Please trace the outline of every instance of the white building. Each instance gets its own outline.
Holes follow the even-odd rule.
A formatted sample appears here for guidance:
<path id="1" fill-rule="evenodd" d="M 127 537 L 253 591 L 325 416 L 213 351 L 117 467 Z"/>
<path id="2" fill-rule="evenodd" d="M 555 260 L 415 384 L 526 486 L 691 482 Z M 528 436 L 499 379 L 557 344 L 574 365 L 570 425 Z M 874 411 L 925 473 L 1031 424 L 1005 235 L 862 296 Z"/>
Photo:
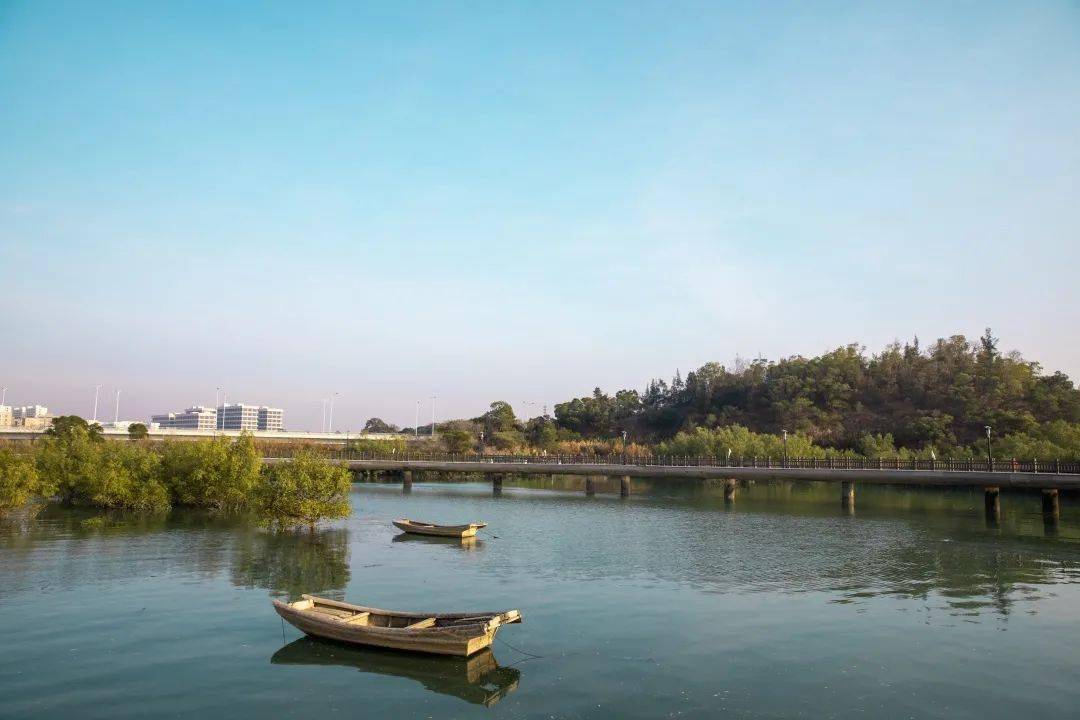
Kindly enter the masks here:
<path id="1" fill-rule="evenodd" d="M 284 429 L 283 422 L 283 410 L 279 408 L 274 408 L 241 404 L 230 404 L 218 407 L 218 428 L 226 430 L 259 430 L 280 431 Z"/>
<path id="2" fill-rule="evenodd" d="M 9 427 L 13 425 L 14 418 L 11 406 L 0 405 L 0 427 Z"/>
<path id="3" fill-rule="evenodd" d="M 49 416 L 48 407 L 37 405 L 30 405 L 13 408 L 13 420 L 24 420 L 28 418 L 43 418 Z"/>
<path id="4" fill-rule="evenodd" d="M 170 413 L 151 416 L 151 423 L 163 428 L 181 429 L 214 430 L 217 424 L 218 411 L 216 409 L 202 406 L 193 406 L 179 413 Z"/>
<path id="5" fill-rule="evenodd" d="M 279 408 L 270 408 L 264 406 L 259 408 L 258 417 L 258 429 L 268 431 L 284 431 L 283 416 L 283 410 Z"/>

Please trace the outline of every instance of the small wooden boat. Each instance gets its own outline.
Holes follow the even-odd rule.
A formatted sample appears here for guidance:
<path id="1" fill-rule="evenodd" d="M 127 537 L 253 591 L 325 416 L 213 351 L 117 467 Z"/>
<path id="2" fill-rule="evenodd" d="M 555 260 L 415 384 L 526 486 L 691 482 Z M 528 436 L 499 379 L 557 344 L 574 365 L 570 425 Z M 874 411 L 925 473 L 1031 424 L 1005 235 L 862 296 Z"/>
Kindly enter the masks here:
<path id="1" fill-rule="evenodd" d="M 522 622 L 519 611 L 456 613 L 413 613 L 382 610 L 302 594 L 302 600 L 290 603 L 273 600 L 275 610 L 283 619 L 308 635 L 348 643 L 444 655 L 469 656 L 491 645 L 497 631 L 502 625 Z"/>
<path id="2" fill-rule="evenodd" d="M 474 537 L 479 529 L 486 527 L 486 523 L 472 523 L 465 525 L 439 525 L 406 519 L 396 519 L 392 523 L 404 532 L 423 535 L 463 538 Z"/>

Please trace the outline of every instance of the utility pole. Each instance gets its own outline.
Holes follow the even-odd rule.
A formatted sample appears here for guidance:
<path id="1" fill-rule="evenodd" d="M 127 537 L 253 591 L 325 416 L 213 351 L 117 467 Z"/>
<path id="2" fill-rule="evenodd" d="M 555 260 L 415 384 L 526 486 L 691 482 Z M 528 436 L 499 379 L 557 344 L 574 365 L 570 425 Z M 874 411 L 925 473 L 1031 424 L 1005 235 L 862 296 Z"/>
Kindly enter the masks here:
<path id="1" fill-rule="evenodd" d="M 116 392 L 116 401 L 115 408 L 114 425 L 118 424 L 119 418 L 119 403 L 120 399 L 121 389 L 118 388 Z"/>
<path id="2" fill-rule="evenodd" d="M 99 392 L 102 386 L 99 384 L 95 386 L 93 410 L 92 417 L 92 422 L 97 423 L 98 409 Z"/>

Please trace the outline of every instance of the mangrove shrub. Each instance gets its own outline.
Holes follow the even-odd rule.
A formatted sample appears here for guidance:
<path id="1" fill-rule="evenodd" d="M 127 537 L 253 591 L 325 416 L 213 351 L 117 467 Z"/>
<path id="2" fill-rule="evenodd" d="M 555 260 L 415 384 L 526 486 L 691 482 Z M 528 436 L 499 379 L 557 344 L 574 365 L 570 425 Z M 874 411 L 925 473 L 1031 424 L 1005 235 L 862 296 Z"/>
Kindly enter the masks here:
<path id="1" fill-rule="evenodd" d="M 262 462 L 251 435 L 245 434 L 234 441 L 226 437 L 194 442 L 167 443 L 162 452 L 162 476 L 172 495 L 176 504 L 228 511 L 240 510 L 251 506 L 259 481 Z"/>
<path id="2" fill-rule="evenodd" d="M 0 513 L 24 505 L 47 489 L 42 487 L 40 477 L 32 457 L 5 449 L 0 449 Z"/>
<path id="3" fill-rule="evenodd" d="M 283 526 L 306 526 L 312 529 L 322 520 L 342 518 L 350 514 L 349 494 L 351 487 L 351 477 L 346 467 L 329 461 L 314 450 L 305 449 L 298 452 L 291 462 L 272 466 L 263 474 L 258 493 L 260 513 L 270 522 Z"/>

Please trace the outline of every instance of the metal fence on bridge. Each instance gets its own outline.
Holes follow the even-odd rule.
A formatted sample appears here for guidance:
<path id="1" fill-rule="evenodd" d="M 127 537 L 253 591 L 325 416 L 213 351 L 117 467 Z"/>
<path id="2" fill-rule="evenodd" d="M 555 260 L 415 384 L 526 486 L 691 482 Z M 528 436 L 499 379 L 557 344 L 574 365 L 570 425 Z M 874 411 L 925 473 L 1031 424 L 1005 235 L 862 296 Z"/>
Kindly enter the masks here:
<path id="1" fill-rule="evenodd" d="M 1080 474 L 1080 461 L 997 459 L 940 460 L 888 458 L 810 458 L 754 457 L 730 458 L 709 456 L 647 455 L 514 454 L 438 453 L 381 453 L 340 450 L 326 453 L 330 458 L 343 461 L 527 464 L 548 466 L 571 465 L 618 465 L 644 467 L 682 467 L 859 470 L 863 471 L 884 470 L 978 472 Z M 286 458 L 295 454 L 296 448 L 273 449 L 267 458 Z"/>

